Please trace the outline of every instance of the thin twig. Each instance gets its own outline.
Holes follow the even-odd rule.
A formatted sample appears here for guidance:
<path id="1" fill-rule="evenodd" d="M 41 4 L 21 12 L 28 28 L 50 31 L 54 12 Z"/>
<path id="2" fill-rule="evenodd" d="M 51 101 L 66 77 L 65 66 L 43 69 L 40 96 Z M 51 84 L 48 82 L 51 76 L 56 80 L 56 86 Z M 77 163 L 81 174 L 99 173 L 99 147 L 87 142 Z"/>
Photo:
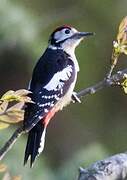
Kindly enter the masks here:
<path id="1" fill-rule="evenodd" d="M 22 126 L 18 128 L 17 128 L 10 138 L 4 145 L 0 150 L 0 160 L 2 160 L 5 155 L 12 147 L 19 137 L 24 133 L 25 133 L 23 126 Z"/>
<path id="2" fill-rule="evenodd" d="M 104 78 L 103 80 L 99 82 L 94 85 L 84 89 L 77 93 L 78 98 L 80 98 L 87 95 L 93 94 L 102 89 L 106 87 L 109 87 L 113 85 L 117 85 L 117 83 L 121 81 L 122 79 L 123 81 L 124 76 L 127 72 L 127 69 L 123 69 L 125 70 L 119 71 L 115 74 L 113 75 L 109 78 Z"/>
<path id="3" fill-rule="evenodd" d="M 124 73 L 125 74 L 127 73 L 127 69 L 123 69 L 125 70 L 120 71 L 113 75 L 109 78 L 106 78 L 99 82 L 94 85 L 84 89 L 77 93 L 77 97 L 79 98 L 83 97 L 87 95 L 93 94 L 97 92 L 106 87 L 109 87 L 113 85 L 117 85 L 119 81 L 120 82 L 124 77 Z M 16 130 L 10 138 L 4 145 L 0 150 L 0 160 L 2 160 L 5 155 L 12 147 L 19 137 L 23 134 L 28 132 L 28 128 L 30 130 L 32 128 L 32 124 L 31 126 L 27 127 L 27 129 L 23 129 L 25 128 L 22 126 L 17 129 Z"/>

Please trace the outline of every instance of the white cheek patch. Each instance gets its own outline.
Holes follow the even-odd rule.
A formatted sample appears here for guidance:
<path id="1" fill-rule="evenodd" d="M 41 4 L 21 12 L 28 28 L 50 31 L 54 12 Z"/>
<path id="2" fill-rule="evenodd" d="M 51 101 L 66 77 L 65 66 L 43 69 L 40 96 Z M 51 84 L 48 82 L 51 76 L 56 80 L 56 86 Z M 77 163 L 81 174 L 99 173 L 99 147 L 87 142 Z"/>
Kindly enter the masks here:
<path id="1" fill-rule="evenodd" d="M 70 33 L 68 34 L 64 33 L 66 32 L 64 31 L 68 29 L 63 29 L 63 30 L 56 32 L 54 38 L 55 38 L 57 43 L 66 39 L 70 37 L 76 32 L 78 31 L 75 29 L 70 30 Z"/>
<path id="2" fill-rule="evenodd" d="M 54 37 L 56 40 L 60 39 L 61 35 L 61 31 L 57 31 L 59 32 L 56 32 Z"/>

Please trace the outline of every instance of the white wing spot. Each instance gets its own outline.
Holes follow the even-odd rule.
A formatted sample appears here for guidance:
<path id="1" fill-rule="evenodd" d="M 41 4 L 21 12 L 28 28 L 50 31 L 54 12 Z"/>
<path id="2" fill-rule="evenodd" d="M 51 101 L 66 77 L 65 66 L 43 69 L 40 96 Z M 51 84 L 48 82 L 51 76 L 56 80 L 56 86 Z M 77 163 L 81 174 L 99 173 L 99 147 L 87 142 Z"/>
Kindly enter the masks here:
<path id="1" fill-rule="evenodd" d="M 56 73 L 46 86 L 43 87 L 49 91 L 54 90 L 60 89 L 59 88 L 63 87 L 64 83 L 65 82 L 61 82 L 60 80 L 65 81 L 67 81 L 69 78 L 72 71 L 72 66 L 70 65 L 69 64 L 66 68 L 61 71 Z"/>
<path id="2" fill-rule="evenodd" d="M 57 97 L 54 99 L 58 100 L 61 98 Z"/>
<path id="3" fill-rule="evenodd" d="M 53 102 L 50 106 L 51 107 L 55 106 L 54 105 Z"/>
<path id="4" fill-rule="evenodd" d="M 44 104 L 39 104 L 39 107 L 44 107 L 46 105 Z"/>
<path id="5" fill-rule="evenodd" d="M 32 127 L 33 127 L 37 124 L 34 123 L 32 123 Z"/>
<path id="6" fill-rule="evenodd" d="M 34 118 L 38 117 L 38 115 L 37 113 L 34 117 L 36 117 Z"/>
<path id="7" fill-rule="evenodd" d="M 61 87 L 61 94 L 63 94 L 63 89 Z"/>
<path id="8" fill-rule="evenodd" d="M 42 119 L 42 116 L 37 117 L 40 119 Z"/>
<path id="9" fill-rule="evenodd" d="M 60 100 L 59 99 L 58 95 L 54 95 L 54 97 L 56 100 Z"/>
<path id="10" fill-rule="evenodd" d="M 48 109 L 44 109 L 44 112 L 47 113 L 48 111 Z"/>

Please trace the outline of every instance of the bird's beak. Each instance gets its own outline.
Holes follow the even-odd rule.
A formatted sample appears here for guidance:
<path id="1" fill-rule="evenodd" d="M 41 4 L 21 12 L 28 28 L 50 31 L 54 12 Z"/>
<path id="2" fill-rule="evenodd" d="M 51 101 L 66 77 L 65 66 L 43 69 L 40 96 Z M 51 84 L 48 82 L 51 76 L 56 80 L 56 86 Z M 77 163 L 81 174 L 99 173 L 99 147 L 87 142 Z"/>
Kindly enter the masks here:
<path id="1" fill-rule="evenodd" d="M 78 39 L 84 38 L 88 36 L 95 35 L 95 33 L 91 32 L 78 32 L 74 34 L 73 37 L 73 38 Z"/>

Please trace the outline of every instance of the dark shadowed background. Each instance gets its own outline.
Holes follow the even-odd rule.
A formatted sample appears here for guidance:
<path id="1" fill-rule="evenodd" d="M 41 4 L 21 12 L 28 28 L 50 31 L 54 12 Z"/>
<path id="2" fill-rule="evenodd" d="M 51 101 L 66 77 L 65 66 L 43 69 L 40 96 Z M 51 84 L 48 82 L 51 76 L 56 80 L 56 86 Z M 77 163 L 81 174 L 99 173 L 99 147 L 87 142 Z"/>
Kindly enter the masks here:
<path id="1" fill-rule="evenodd" d="M 0 85 L 0 92 L 1 96 L 5 92 L 11 89 L 15 90 L 22 88 L 27 88 L 31 75 L 33 67 L 46 48 L 49 35 L 58 25 L 69 24 L 81 31 L 91 31 L 96 33 L 96 36 L 92 37 L 83 41 L 76 51 L 77 58 L 81 67 L 76 87 L 76 91 L 94 84 L 103 78 L 108 71 L 112 49 L 112 42 L 116 35 L 119 23 L 123 17 L 127 15 L 127 0 L 93 0 L 62 0 L 35 0 L 0 0 Z M 6 163 L 11 173 L 14 175 L 20 174 L 24 180 L 32 180 L 36 178 L 38 180 L 67 180 L 76 179 L 78 172 L 78 167 L 82 166 L 84 167 L 93 162 L 113 154 L 127 150 L 127 97 L 120 88 L 109 88 L 101 91 L 95 94 L 82 99 L 82 104 L 72 104 L 56 115 L 54 119 L 50 124 L 47 133 L 45 149 L 36 162 L 34 168 L 30 170 L 29 166 L 23 167 L 23 162 L 24 150 L 26 143 L 26 135 L 22 136 L 14 146 L 8 153 L 2 162 Z M 10 136 L 17 126 L 13 126 L 5 130 L 0 131 L 0 147 Z M 123 56 L 118 64 L 117 69 L 121 69 L 127 66 L 127 58 Z"/>

